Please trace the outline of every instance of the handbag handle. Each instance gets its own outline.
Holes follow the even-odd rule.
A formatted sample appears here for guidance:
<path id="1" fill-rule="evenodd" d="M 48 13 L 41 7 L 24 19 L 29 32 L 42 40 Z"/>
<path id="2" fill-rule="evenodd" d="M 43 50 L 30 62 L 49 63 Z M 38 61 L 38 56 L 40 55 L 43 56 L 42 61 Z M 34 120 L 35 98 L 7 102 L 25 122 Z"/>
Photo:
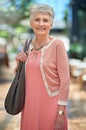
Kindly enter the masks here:
<path id="1" fill-rule="evenodd" d="M 32 40 L 31 38 L 28 43 L 28 38 L 25 43 L 24 50 L 25 53 L 28 49 Z"/>
<path id="2" fill-rule="evenodd" d="M 28 43 L 28 38 L 25 43 L 24 50 L 25 53 L 28 49 L 32 40 L 31 38 Z M 25 62 L 21 62 L 20 60 L 18 67 L 19 70 L 21 71 L 23 64 L 25 64 Z"/>

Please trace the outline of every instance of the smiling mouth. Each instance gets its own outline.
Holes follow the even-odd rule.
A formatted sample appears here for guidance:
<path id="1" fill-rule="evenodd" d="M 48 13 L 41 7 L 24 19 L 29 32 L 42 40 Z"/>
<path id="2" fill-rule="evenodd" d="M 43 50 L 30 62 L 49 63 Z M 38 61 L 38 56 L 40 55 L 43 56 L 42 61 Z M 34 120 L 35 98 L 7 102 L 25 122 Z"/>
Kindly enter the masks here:
<path id="1" fill-rule="evenodd" d="M 46 30 L 46 28 L 37 28 L 37 30 L 42 31 Z"/>
<path id="2" fill-rule="evenodd" d="M 37 29 L 38 31 L 42 31 L 40 32 L 47 30 L 45 29 Z"/>

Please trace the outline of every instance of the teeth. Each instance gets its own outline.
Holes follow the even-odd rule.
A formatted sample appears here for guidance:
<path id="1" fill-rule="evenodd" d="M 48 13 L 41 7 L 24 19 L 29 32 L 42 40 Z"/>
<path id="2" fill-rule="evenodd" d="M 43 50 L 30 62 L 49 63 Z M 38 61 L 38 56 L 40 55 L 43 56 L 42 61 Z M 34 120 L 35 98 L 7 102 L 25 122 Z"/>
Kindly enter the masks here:
<path id="1" fill-rule="evenodd" d="M 41 31 L 46 29 L 42 29 L 38 28 L 38 30 L 42 30 Z"/>
<path id="2" fill-rule="evenodd" d="M 42 29 L 42 30 L 45 29 L 45 28 L 36 28 L 41 30 Z"/>

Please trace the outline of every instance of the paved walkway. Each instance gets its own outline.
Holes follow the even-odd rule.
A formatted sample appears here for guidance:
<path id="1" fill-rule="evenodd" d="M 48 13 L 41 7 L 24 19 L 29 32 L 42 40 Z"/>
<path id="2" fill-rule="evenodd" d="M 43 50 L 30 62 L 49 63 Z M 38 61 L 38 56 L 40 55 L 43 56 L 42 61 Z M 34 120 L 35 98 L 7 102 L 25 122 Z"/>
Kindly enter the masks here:
<path id="1" fill-rule="evenodd" d="M 70 92 L 68 106 L 68 122 L 69 130 L 86 130 L 86 91 L 84 90 L 80 90 L 79 88 L 79 84 L 73 83 L 71 83 L 70 88 Z M 3 67 L 3 68 L 0 73 L 1 73 L 0 76 L 0 130 L 19 130 L 20 119 L 20 115 L 14 116 L 10 116 L 12 115 L 7 114 L 4 108 L 4 100 L 7 92 L 10 85 L 11 81 L 9 81 L 9 79 L 12 80 L 13 76 L 12 72 L 13 70 L 14 65 L 15 67 L 14 62 L 11 62 L 10 68 Z M 2 76 L 3 77 L 5 77 L 3 78 L 7 80 L 3 80 Z M 4 72 L 4 75 L 2 75 L 2 72 Z"/>
<path id="2" fill-rule="evenodd" d="M 80 84 L 72 83 L 71 82 L 70 91 L 69 99 L 68 108 L 68 115 L 69 119 L 68 117 L 69 126 L 69 130 L 86 130 L 86 91 L 82 89 L 83 90 L 78 89 L 80 88 L 79 85 Z"/>

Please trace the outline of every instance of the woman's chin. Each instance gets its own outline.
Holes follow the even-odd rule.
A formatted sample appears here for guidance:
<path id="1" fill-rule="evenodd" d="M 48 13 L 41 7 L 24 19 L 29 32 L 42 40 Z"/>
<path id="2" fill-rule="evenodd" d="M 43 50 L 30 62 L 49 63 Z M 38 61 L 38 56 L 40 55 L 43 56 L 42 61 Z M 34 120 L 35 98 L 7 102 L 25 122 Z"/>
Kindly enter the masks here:
<path id="1" fill-rule="evenodd" d="M 42 36 L 47 34 L 44 32 L 39 32 L 35 34 Z"/>

